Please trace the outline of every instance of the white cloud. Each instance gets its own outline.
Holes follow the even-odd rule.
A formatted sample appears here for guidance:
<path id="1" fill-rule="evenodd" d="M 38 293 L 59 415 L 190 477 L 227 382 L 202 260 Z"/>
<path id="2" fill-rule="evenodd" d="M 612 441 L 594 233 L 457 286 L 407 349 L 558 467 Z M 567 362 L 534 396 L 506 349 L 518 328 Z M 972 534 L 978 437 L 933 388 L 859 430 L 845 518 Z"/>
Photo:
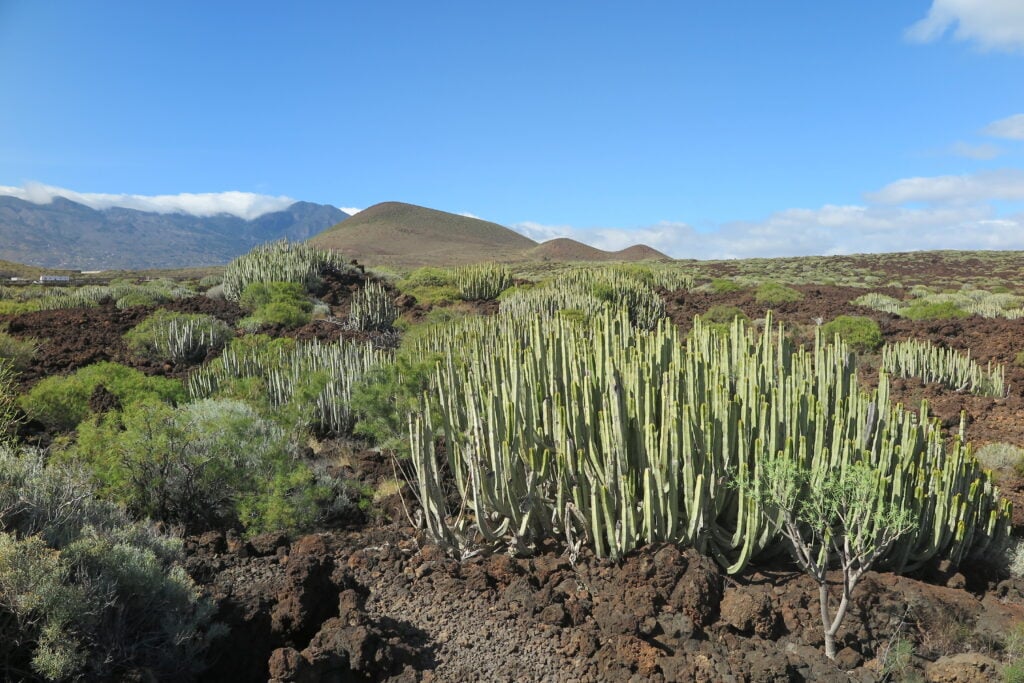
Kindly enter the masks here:
<path id="1" fill-rule="evenodd" d="M 479 220 L 485 220 L 478 216 L 469 212 L 459 212 L 458 215 L 465 217 L 474 219 Z"/>
<path id="2" fill-rule="evenodd" d="M 975 202 L 991 200 L 1024 200 L 1024 171 L 1017 169 L 1001 169 L 974 174 L 907 178 L 896 181 L 875 192 L 865 195 L 870 202 L 891 205 L 915 202 L 936 203 L 954 203 Z"/>
<path id="3" fill-rule="evenodd" d="M 972 175 L 901 179 L 868 196 L 866 205 L 826 205 L 819 208 L 793 208 L 775 212 L 762 220 L 726 222 L 712 231 L 698 231 L 688 224 L 665 222 L 637 229 L 607 228 L 578 228 L 564 225 L 554 226 L 525 222 L 512 227 L 532 238 L 541 240 L 565 236 L 607 250 L 617 250 L 636 243 L 645 243 L 676 258 L 714 259 L 897 252 L 942 249 L 1024 249 L 1024 214 L 999 215 L 991 200 L 1024 200 L 1024 171 L 1006 169 Z"/>
<path id="4" fill-rule="evenodd" d="M 571 226 L 565 225 L 546 225 L 530 221 L 526 221 L 509 226 L 513 229 L 531 239 L 540 242 L 563 237 L 577 239 L 580 230 Z"/>
<path id="5" fill-rule="evenodd" d="M 283 210 L 296 201 L 286 196 L 273 196 L 233 191 L 217 193 L 185 193 L 174 195 L 150 195 L 79 193 L 72 190 L 35 183 L 27 183 L 22 187 L 0 186 L 0 195 L 12 196 L 38 204 L 49 204 L 57 197 L 62 197 L 98 210 L 119 207 L 161 213 L 181 213 L 199 216 L 209 216 L 227 214 L 250 220 L 271 212 Z"/>
<path id="6" fill-rule="evenodd" d="M 950 151 L 953 155 L 978 160 L 990 160 L 995 158 L 1001 154 L 1003 150 L 997 146 L 989 143 L 973 144 L 959 141 L 950 146 Z"/>
<path id="7" fill-rule="evenodd" d="M 578 228 L 566 225 L 546 225 L 528 221 L 514 224 L 511 228 L 538 242 L 543 242 L 558 238 L 569 238 L 606 251 L 618 251 L 637 244 L 645 244 L 661 251 L 674 247 L 680 240 L 680 235 L 694 232 L 691 227 L 682 223 L 663 222 L 655 225 L 635 228 L 598 227 L 590 228 Z"/>
<path id="8" fill-rule="evenodd" d="M 994 122 L 985 127 L 982 132 L 990 136 L 1015 140 L 1024 140 L 1024 114 L 1017 114 Z"/>
<path id="9" fill-rule="evenodd" d="M 346 207 L 339 207 L 341 211 L 345 212 L 351 216 L 356 214 L 362 211 L 362 208 Z"/>
<path id="10" fill-rule="evenodd" d="M 934 0 L 926 16 L 905 30 L 906 38 L 914 42 L 930 42 L 940 39 L 955 25 L 953 38 L 960 41 L 973 41 L 983 49 L 1014 51 L 1024 51 L 1024 4 L 1019 0 Z"/>

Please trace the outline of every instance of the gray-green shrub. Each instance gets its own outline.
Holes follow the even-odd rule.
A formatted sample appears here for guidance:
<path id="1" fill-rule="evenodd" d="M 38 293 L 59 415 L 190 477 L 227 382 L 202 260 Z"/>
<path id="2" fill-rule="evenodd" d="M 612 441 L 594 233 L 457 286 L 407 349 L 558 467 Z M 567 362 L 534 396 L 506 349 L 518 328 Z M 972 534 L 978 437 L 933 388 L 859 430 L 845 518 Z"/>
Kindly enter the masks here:
<path id="1" fill-rule="evenodd" d="M 90 481 L 80 470 L 45 464 L 42 453 L 0 446 L 0 678 L 19 681 L 27 678 L 103 680 L 121 679 L 131 671 L 146 670 L 158 680 L 186 680 L 203 668 L 202 653 L 220 629 L 209 626 L 213 609 L 180 565 L 181 542 L 161 535 L 147 525 L 131 521 L 118 507 L 95 499 Z"/>
<path id="2" fill-rule="evenodd" d="M 203 400 L 176 408 L 161 403 L 144 403 L 85 422 L 79 427 L 77 442 L 59 457 L 62 461 L 81 463 L 93 473 L 102 495 L 123 504 L 135 513 L 196 530 L 240 524 L 250 530 L 306 529 L 318 518 L 318 501 L 328 495 L 316 483 L 312 470 L 296 458 L 293 440 L 286 431 L 239 400 Z"/>
<path id="3" fill-rule="evenodd" d="M 0 360 L 8 360 L 16 371 L 21 371 L 28 367 L 36 353 L 38 347 L 36 341 L 32 339 L 20 339 L 12 336 L 5 332 L 0 332 Z"/>

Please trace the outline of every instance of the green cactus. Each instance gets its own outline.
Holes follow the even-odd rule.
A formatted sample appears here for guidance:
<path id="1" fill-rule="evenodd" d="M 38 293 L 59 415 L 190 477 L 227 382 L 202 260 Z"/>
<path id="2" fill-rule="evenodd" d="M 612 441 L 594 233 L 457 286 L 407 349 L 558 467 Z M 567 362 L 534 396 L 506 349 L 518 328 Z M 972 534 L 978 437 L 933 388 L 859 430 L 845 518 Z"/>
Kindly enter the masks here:
<path id="1" fill-rule="evenodd" d="M 449 469 L 468 537 L 490 545 L 511 543 L 524 552 L 542 539 L 562 535 L 570 545 L 584 532 L 599 556 L 619 557 L 640 544 L 665 541 L 691 545 L 715 557 L 730 573 L 784 549 L 774 512 L 727 483 L 736 479 L 758 485 L 761 464 L 781 453 L 800 461 L 810 473 L 811 485 L 823 483 L 827 474 L 866 461 L 876 470 L 890 500 L 915 514 L 922 524 L 887 551 L 880 563 L 902 572 L 940 555 L 959 561 L 989 543 L 1001 543 L 1008 530 L 1008 508 L 961 440 L 946 446 L 935 423 L 890 405 L 885 375 L 871 394 L 859 389 L 853 357 L 843 345 L 826 345 L 818 338 L 812 350 L 796 349 L 769 320 L 760 335 L 735 322 L 728 336 L 711 332 L 698 318 L 685 342 L 666 319 L 650 330 L 636 329 L 626 307 L 601 311 L 587 328 L 561 318 L 498 316 L 437 330 L 420 341 L 424 350 L 442 353 L 432 384 L 431 410 L 439 411 L 445 442 L 444 453 L 435 453 L 429 419 L 416 415 L 411 422 L 414 467 L 423 476 Z M 428 529 L 443 541 L 452 537 L 451 511 L 435 495 L 440 487 L 422 489 Z"/>

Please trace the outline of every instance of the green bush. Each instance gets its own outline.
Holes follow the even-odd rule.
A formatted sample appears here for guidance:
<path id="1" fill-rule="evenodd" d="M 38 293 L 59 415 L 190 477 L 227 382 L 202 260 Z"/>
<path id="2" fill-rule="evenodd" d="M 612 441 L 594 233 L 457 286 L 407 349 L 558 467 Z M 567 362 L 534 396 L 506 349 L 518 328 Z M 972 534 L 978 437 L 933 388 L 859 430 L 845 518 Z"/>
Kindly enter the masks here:
<path id="1" fill-rule="evenodd" d="M 28 394 L 21 397 L 20 405 L 28 417 L 39 421 L 49 428 L 64 431 L 73 429 L 90 415 L 89 399 L 98 386 L 102 386 L 115 395 L 124 407 L 145 399 L 153 399 L 170 403 L 185 400 L 185 389 L 179 381 L 167 378 L 147 376 L 137 370 L 113 362 L 102 362 L 82 368 L 69 376 L 51 376 L 36 384 Z"/>
<path id="2" fill-rule="evenodd" d="M 222 347 L 233 335 L 233 329 L 224 322 L 210 315 L 190 314 L 159 310 L 149 316 L 125 335 L 126 344 L 135 355 L 157 361 L 166 360 L 177 362 L 195 362 L 204 360 L 210 351 Z"/>
<path id="3" fill-rule="evenodd" d="M 1021 351 L 1016 354 L 1013 363 L 1019 367 L 1024 367 L 1024 351 Z"/>
<path id="4" fill-rule="evenodd" d="M 772 305 L 791 302 L 801 301 L 804 297 L 803 293 L 790 287 L 774 282 L 765 282 L 758 287 L 755 294 L 755 300 L 759 303 Z"/>
<path id="5" fill-rule="evenodd" d="M 0 332 L 0 360 L 8 360 L 16 371 L 21 371 L 28 367 L 37 350 L 37 344 L 35 340 L 31 339 L 18 339 L 4 332 Z"/>
<path id="6" fill-rule="evenodd" d="M 413 271 L 404 279 L 397 283 L 398 290 L 403 293 L 413 296 L 419 303 L 440 305 L 453 303 L 461 298 L 461 292 L 455 281 L 454 271 L 432 267 L 423 267 Z"/>
<path id="7" fill-rule="evenodd" d="M 288 282 L 252 282 L 242 292 L 240 298 L 241 305 L 253 313 L 240 323 L 245 329 L 254 329 L 262 325 L 278 325 L 288 329 L 302 326 L 310 322 L 313 304 L 302 285 L 298 283 Z"/>
<path id="8" fill-rule="evenodd" d="M 969 314 L 951 301 L 935 302 L 929 302 L 921 300 L 915 300 L 900 311 L 900 315 L 911 320 L 937 320 L 967 318 Z"/>
<path id="9" fill-rule="evenodd" d="M 455 273 L 451 270 L 434 267 L 423 267 L 412 271 L 400 284 L 400 288 L 413 287 L 442 287 L 455 285 Z"/>
<path id="10" fill-rule="evenodd" d="M 354 387 L 351 402 L 352 410 L 358 415 L 354 433 L 371 439 L 379 447 L 404 454 L 408 453 L 408 415 L 418 407 L 420 398 L 429 387 L 430 378 L 434 368 L 435 359 L 414 359 L 412 354 L 404 353 L 399 355 L 393 363 L 382 365 L 370 371 L 364 379 Z"/>
<path id="11" fill-rule="evenodd" d="M 863 316 L 857 316 L 841 315 L 822 326 L 821 332 L 826 342 L 831 341 L 836 335 L 855 351 L 863 353 L 874 351 L 881 347 L 883 339 L 879 325 L 873 319 Z"/>
<path id="12" fill-rule="evenodd" d="M 157 292 L 146 292 L 139 291 L 127 293 L 115 301 L 117 309 L 124 309 L 136 307 L 143 307 L 156 306 L 167 302 L 168 299 Z"/>
<path id="13" fill-rule="evenodd" d="M 721 305 L 711 306 L 701 317 L 706 323 L 731 324 L 737 318 L 743 321 L 749 321 L 749 319 L 740 308 L 735 306 Z"/>
<path id="14" fill-rule="evenodd" d="M 18 422 L 18 396 L 17 375 L 9 361 L 0 358 L 0 446 L 12 439 Z"/>
<path id="15" fill-rule="evenodd" d="M 318 518 L 320 505 L 332 494 L 317 482 L 313 471 L 295 458 L 292 440 L 284 430 L 239 400 L 204 400 L 177 408 L 158 403 L 139 403 L 120 413 L 110 413 L 81 424 L 76 443 L 58 456 L 62 461 L 82 463 L 93 473 L 101 495 L 124 505 L 132 512 L 169 523 L 180 524 L 193 531 L 241 524 L 250 531 L 309 528 Z"/>
<path id="16" fill-rule="evenodd" d="M 0 675 L 5 680 L 122 680 L 131 672 L 145 671 L 155 680 L 186 680 L 202 669 L 202 653 L 221 629 L 209 626 L 214 606 L 202 598 L 199 590 L 181 567 L 181 542 L 156 533 L 151 527 L 130 521 L 118 507 L 96 500 L 89 481 L 78 471 L 45 464 L 43 454 L 0 446 Z"/>
<path id="17" fill-rule="evenodd" d="M 272 303 L 288 303 L 308 311 L 312 309 L 312 304 L 306 291 L 301 284 L 292 282 L 255 282 L 248 285 L 242 292 L 240 298 L 240 305 L 250 311 L 255 310 Z"/>
<path id="18" fill-rule="evenodd" d="M 300 327 L 310 322 L 311 314 L 294 305 L 281 302 L 275 302 L 262 307 L 249 316 L 240 321 L 239 325 L 244 329 L 251 332 L 265 325 L 279 326 L 289 329 Z"/>
<path id="19" fill-rule="evenodd" d="M 733 280 L 725 278 L 716 278 L 711 281 L 709 286 L 712 292 L 716 294 L 723 294 L 739 291 L 744 288 Z"/>
<path id="20" fill-rule="evenodd" d="M 1024 662 L 1019 661 L 1008 664 L 1004 667 L 1001 672 L 1002 681 L 1005 683 L 1024 683 Z"/>

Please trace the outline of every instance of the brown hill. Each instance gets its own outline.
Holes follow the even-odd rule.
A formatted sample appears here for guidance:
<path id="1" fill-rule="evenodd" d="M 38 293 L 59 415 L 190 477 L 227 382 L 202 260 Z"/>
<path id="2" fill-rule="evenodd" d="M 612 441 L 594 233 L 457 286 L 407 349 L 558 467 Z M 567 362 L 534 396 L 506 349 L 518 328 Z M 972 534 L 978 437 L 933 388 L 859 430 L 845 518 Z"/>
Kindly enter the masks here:
<path id="1" fill-rule="evenodd" d="M 339 251 L 345 255 L 372 264 L 413 266 L 430 265 L 451 265 L 487 261 L 510 261 L 521 260 L 523 252 L 533 248 L 537 243 L 518 233 L 495 223 L 398 202 L 385 202 L 366 209 L 312 238 L 311 243 Z"/>
<path id="2" fill-rule="evenodd" d="M 669 257 L 646 245 L 635 245 L 616 252 L 604 251 L 568 238 L 557 238 L 545 242 L 527 252 L 526 257 L 532 260 L 572 261 L 596 262 L 609 261 L 637 261 L 653 259 L 669 259 Z"/>
<path id="3" fill-rule="evenodd" d="M 584 262 L 633 261 L 670 258 L 646 245 L 636 245 L 618 252 L 607 252 L 567 238 L 560 238 L 540 244 L 514 231 L 495 223 L 400 202 L 386 202 L 372 206 L 337 224 L 309 240 L 313 244 L 339 251 L 344 255 L 370 265 L 413 267 L 428 265 L 447 266 L 487 261 L 508 262 L 541 261 L 580 261 Z"/>
<path id="4" fill-rule="evenodd" d="M 669 256 L 645 244 L 637 244 L 616 252 L 612 252 L 615 256 L 616 260 L 629 261 L 656 260 L 673 260 Z"/>

